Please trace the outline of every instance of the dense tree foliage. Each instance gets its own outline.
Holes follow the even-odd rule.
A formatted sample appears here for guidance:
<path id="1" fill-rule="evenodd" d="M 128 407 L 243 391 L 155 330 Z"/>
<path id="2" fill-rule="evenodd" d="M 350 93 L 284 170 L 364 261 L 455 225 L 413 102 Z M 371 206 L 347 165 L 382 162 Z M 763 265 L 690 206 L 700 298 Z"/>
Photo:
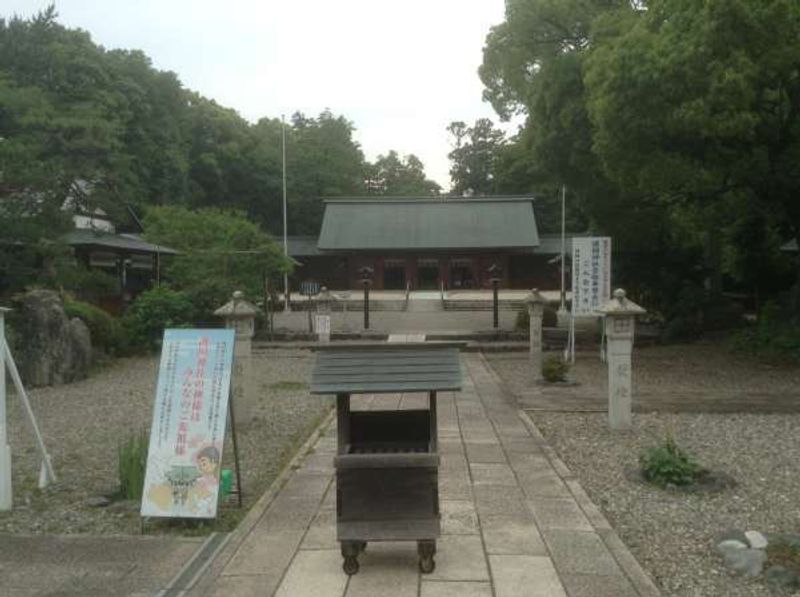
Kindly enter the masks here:
<path id="1" fill-rule="evenodd" d="M 410 154 L 402 158 L 396 151 L 392 150 L 386 154 L 378 156 L 375 162 L 367 166 L 365 176 L 365 186 L 368 195 L 401 196 L 420 196 L 437 195 L 441 189 L 437 183 L 426 178 L 423 164 L 416 155 Z"/>
<path id="2" fill-rule="evenodd" d="M 169 283 L 184 291 L 191 299 L 198 317 L 209 317 L 213 310 L 226 302 L 234 290 L 242 290 L 253 300 L 263 294 L 265 276 L 276 279 L 291 268 L 290 262 L 285 258 L 281 247 L 241 213 L 225 211 L 213 207 L 195 210 L 174 206 L 160 206 L 148 208 L 145 220 L 148 241 L 176 248 L 181 254 L 166 260 L 164 276 Z"/>
<path id="3" fill-rule="evenodd" d="M 414 155 L 401 159 L 393 151 L 370 165 L 353 137 L 354 127 L 350 120 L 326 110 L 314 118 L 297 113 L 284 125 L 278 118 L 264 118 L 251 125 L 236 112 L 183 87 L 174 73 L 158 71 L 141 51 L 107 50 L 93 43 L 88 33 L 62 27 L 52 6 L 31 19 L 0 20 L 0 244 L 1 290 L 36 281 L 53 284 L 57 271 L 41 280 L 42 263 L 52 263 L 47 254 L 64 255 L 57 241 L 70 227 L 70 214 L 63 209 L 66 202 L 89 212 L 101 207 L 118 224 L 129 222 L 129 207 L 142 214 L 149 206 L 178 206 L 195 209 L 212 208 L 239 210 L 269 234 L 283 234 L 282 136 L 286 137 L 288 216 L 289 234 L 317 234 L 321 220 L 324 197 L 368 194 L 428 194 L 438 192 L 438 185 L 425 177 L 423 164 Z"/>
<path id="4" fill-rule="evenodd" d="M 704 301 L 727 287 L 770 294 L 785 286 L 787 261 L 778 249 L 782 241 L 799 236 L 800 145 L 800 6 L 792 0 L 709 0 L 701 3 L 682 0 L 507 0 L 505 21 L 493 29 L 487 39 L 481 71 L 486 97 L 502 118 L 519 113 L 527 117 L 523 131 L 502 148 L 496 162 L 495 187 L 534 190 L 566 184 L 593 231 L 615 237 L 618 281 L 635 288 L 666 313 L 672 304 Z"/>

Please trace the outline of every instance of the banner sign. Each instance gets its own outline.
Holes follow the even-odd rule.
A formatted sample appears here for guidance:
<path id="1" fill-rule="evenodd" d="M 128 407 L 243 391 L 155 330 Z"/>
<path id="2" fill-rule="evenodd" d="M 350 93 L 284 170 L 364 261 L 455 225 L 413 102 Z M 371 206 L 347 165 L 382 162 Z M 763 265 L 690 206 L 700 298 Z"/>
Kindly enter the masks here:
<path id="1" fill-rule="evenodd" d="M 611 237 L 588 237 L 586 238 L 573 238 L 572 271 L 572 316 L 596 316 L 595 310 L 611 299 Z"/>
<path id="2" fill-rule="evenodd" d="M 214 518 L 217 511 L 220 469 L 226 424 L 234 346 L 234 329 L 167 329 L 164 334 L 141 509 L 141 515 L 151 517 Z"/>

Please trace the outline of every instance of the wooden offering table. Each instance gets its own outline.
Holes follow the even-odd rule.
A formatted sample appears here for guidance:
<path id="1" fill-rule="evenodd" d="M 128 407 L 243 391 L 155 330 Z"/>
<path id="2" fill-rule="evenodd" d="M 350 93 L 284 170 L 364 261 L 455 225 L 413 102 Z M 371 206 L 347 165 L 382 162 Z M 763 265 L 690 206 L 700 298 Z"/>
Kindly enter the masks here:
<path id="1" fill-rule="evenodd" d="M 460 391 L 462 380 L 458 344 L 373 344 L 325 347 L 318 352 L 311 388 L 312 394 L 335 394 L 337 398 L 338 445 L 335 460 L 337 491 L 337 535 L 344 560 L 343 569 L 350 576 L 359 570 L 357 558 L 369 541 L 417 541 L 420 570 L 425 573 L 433 572 L 436 540 L 440 532 L 436 403 L 437 391 Z M 424 392 L 429 396 L 427 409 L 350 411 L 351 394 L 390 394 Z"/>

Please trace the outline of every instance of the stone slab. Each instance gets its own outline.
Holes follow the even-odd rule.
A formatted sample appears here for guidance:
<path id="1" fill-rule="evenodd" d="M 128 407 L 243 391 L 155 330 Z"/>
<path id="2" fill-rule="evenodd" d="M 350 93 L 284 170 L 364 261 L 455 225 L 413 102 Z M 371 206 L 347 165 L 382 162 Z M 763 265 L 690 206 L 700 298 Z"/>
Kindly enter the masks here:
<path id="1" fill-rule="evenodd" d="M 542 529 L 567 529 L 583 531 L 594 531 L 593 527 L 573 498 L 552 498 L 534 497 L 529 501 L 538 525 Z"/>
<path id="2" fill-rule="evenodd" d="M 552 556 L 555 565 L 561 574 L 580 574 L 623 575 L 621 570 L 601 539 L 596 533 L 592 532 L 569 530 L 542 530 L 543 536 Z"/>
<path id="3" fill-rule="evenodd" d="M 436 567 L 434 571 L 426 576 L 427 580 L 482 581 L 489 581 L 488 569 L 481 539 L 479 535 L 442 535 L 437 542 L 437 552 L 435 556 Z"/>
<path id="4" fill-rule="evenodd" d="M 551 561 L 548 557 L 543 557 L 519 555 L 490 555 L 489 559 L 495 586 L 495 597 L 568 597 Z"/>
<path id="5" fill-rule="evenodd" d="M 638 593 L 625 576 L 611 575 L 583 574 L 562 574 L 561 579 L 570 597 L 639 597 Z"/>
<path id="6" fill-rule="evenodd" d="M 542 538 L 536 525 L 530 521 L 522 521 L 517 517 L 504 515 L 499 513 L 481 516 L 481 529 L 487 553 L 501 555 L 527 555 L 544 556 L 548 554 Z"/>
<path id="7" fill-rule="evenodd" d="M 258 574 L 269 578 L 277 584 L 289 563 L 303 535 L 303 531 L 295 529 L 285 529 L 281 530 L 264 527 L 258 527 L 248 535 L 225 568 L 222 575 Z"/>
<path id="8" fill-rule="evenodd" d="M 359 558 L 360 569 L 358 573 L 350 578 L 345 595 L 349 597 L 417 597 L 419 580 L 418 559 L 415 543 L 411 542 L 403 543 L 371 543 Z"/>
<path id="9" fill-rule="evenodd" d="M 517 480 L 510 466 L 506 464 L 496 463 L 474 463 L 469 465 L 473 483 L 476 486 L 486 485 L 495 486 L 517 486 Z"/>
<path id="10" fill-rule="evenodd" d="M 497 444 L 475 443 L 469 442 L 465 444 L 467 458 L 470 463 L 507 463 L 505 454 L 501 446 Z"/>
<path id="11" fill-rule="evenodd" d="M 494 597 L 493 594 L 491 584 L 487 582 L 469 582 L 447 581 L 433 581 L 423 580 L 421 583 L 420 597 Z"/>
<path id="12" fill-rule="evenodd" d="M 479 530 L 477 514 L 472 500 L 440 500 L 440 506 L 442 533 L 450 535 L 478 534 Z"/>
<path id="13" fill-rule="evenodd" d="M 276 597 L 342 597 L 346 586 L 348 577 L 342 570 L 342 559 L 339 550 L 310 550 L 298 552 L 286 573 L 276 593 Z M 263 594 L 269 595 L 269 591 Z"/>

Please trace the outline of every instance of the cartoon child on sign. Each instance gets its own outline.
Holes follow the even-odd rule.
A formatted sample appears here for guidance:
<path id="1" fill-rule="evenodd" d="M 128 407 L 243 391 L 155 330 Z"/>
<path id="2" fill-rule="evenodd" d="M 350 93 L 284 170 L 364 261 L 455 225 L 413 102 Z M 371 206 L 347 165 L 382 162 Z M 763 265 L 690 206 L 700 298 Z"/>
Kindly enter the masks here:
<path id="1" fill-rule="evenodd" d="M 196 484 L 197 497 L 202 506 L 213 507 L 213 503 L 218 491 L 219 479 L 219 468 L 220 454 L 217 447 L 212 445 L 201 448 L 195 455 L 195 460 L 197 468 L 201 475 Z"/>

